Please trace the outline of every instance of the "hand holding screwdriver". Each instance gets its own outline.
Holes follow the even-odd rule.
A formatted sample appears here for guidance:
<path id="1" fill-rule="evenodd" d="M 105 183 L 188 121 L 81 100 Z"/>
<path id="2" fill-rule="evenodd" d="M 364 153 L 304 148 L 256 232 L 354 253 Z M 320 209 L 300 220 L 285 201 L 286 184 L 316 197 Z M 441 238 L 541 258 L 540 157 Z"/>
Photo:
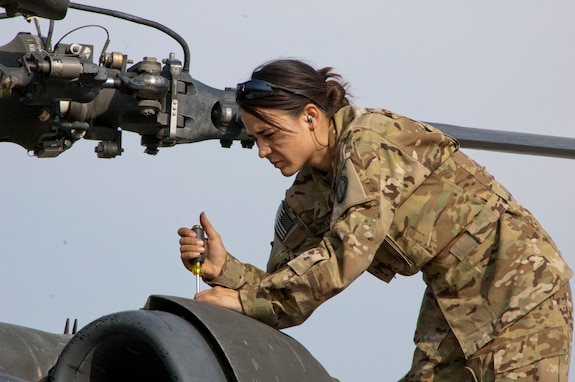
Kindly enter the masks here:
<path id="1" fill-rule="evenodd" d="M 198 284 L 200 274 L 204 280 L 212 280 L 220 275 L 228 256 L 220 235 L 213 227 L 203 211 L 200 216 L 200 220 L 201 226 L 205 231 L 207 238 L 200 239 L 201 233 L 185 227 L 179 229 L 181 259 L 185 267 L 190 270 L 194 275 L 198 274 Z M 216 286 L 215 287 L 199 292 L 195 296 L 196 300 L 224 307 L 238 312 L 243 313 L 243 309 L 237 290 Z M 199 261 L 191 262 L 204 254 L 204 260 L 203 264 Z"/>
<path id="2" fill-rule="evenodd" d="M 218 233 L 213 227 L 203 211 L 200 216 L 200 225 L 191 228 L 183 227 L 178 230 L 178 234 L 180 237 L 180 246 L 181 260 L 185 267 L 198 277 L 201 276 L 205 279 L 210 280 L 218 276 L 226 260 L 227 252 Z M 195 230 L 196 227 L 202 229 L 201 232 Z M 204 236 L 204 232 L 207 237 Z"/>

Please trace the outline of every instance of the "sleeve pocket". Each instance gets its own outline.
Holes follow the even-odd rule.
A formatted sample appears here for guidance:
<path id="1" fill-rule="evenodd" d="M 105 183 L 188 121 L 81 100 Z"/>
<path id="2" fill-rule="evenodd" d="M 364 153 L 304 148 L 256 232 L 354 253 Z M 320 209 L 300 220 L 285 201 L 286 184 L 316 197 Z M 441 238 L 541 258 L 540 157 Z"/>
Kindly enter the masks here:
<path id="1" fill-rule="evenodd" d="M 310 253 L 305 252 L 288 262 L 288 266 L 298 275 L 300 276 L 306 272 L 315 264 L 327 258 L 319 251 L 310 251 Z"/>

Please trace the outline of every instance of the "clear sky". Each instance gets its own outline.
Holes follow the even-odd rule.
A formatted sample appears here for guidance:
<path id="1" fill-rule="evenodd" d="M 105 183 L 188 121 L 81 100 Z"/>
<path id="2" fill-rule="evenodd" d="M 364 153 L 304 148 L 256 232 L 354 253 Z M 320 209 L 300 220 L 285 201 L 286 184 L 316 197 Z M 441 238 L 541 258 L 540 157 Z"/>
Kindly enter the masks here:
<path id="1" fill-rule="evenodd" d="M 450 1 L 295 1 L 277 3 L 251 0 L 135 2 L 94 0 L 89 4 L 131 13 L 167 25 L 184 37 L 191 49 L 191 76 L 220 90 L 246 80 L 255 66 L 278 57 L 299 57 L 317 67 L 332 66 L 350 83 L 356 105 L 386 108 L 415 119 L 481 128 L 575 137 L 572 114 L 575 97 L 574 2 L 566 0 L 547 2 L 524 0 L 470 2 Z M 0 143 L 0 321 L 61 333 L 66 318 L 78 318 L 81 327 L 105 314 L 141 308 L 151 293 L 192 297 L 195 291 L 195 278 L 180 265 L 177 227 L 196 225 L 200 211 L 205 211 L 222 236 L 228 250 L 241 260 L 265 268 L 277 206 L 291 182 L 253 151 L 241 148 L 238 142 L 226 150 L 213 141 L 162 149 L 155 158 L 144 154 L 137 135 L 124 132 L 124 155 L 111 160 L 98 159 L 94 152 L 95 141 L 82 141 L 56 159 L 36 159 L 16 144 Z M 343 293 L 323 305 L 302 326 L 284 331 L 302 343 L 332 375 L 343 381 L 395 381 L 408 370 L 413 349 L 412 338 L 424 284 L 420 275 L 397 278 L 388 285 L 366 273 Z M 464 150 L 485 167 L 534 213 L 556 241 L 570 265 L 575 268 L 575 236 L 573 232 L 575 160 Z M 171 51 L 183 58 L 179 44 L 158 31 L 108 17 L 69 10 L 66 20 L 56 23 L 55 40 L 76 26 L 99 23 L 111 32 L 110 50 L 127 54 L 136 62 L 148 55 L 166 59 Z M 18 31 L 33 31 L 33 25 L 20 19 L 1 21 L 0 45 L 7 44 Z M 100 28 L 74 33 L 64 41 L 94 44 L 99 53 L 106 37 Z"/>

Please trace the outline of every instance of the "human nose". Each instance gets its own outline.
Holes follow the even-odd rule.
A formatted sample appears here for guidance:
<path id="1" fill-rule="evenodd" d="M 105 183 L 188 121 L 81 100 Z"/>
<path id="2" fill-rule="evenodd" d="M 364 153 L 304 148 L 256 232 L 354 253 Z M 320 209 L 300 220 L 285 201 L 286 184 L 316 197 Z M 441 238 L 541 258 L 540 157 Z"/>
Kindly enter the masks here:
<path id="1" fill-rule="evenodd" d="M 267 143 L 261 142 L 257 142 L 258 152 L 258 154 L 260 158 L 264 158 L 270 154 L 271 153 L 271 149 Z"/>

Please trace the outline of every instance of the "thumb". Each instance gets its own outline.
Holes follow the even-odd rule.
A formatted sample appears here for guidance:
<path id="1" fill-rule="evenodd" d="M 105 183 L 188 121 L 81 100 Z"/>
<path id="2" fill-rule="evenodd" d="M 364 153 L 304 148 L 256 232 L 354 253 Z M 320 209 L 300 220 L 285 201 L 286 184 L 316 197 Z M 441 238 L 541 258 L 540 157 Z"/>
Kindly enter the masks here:
<path id="1" fill-rule="evenodd" d="M 219 235 L 212 225 L 204 211 L 200 215 L 200 223 L 202 226 L 209 239 L 213 239 L 219 237 Z"/>

